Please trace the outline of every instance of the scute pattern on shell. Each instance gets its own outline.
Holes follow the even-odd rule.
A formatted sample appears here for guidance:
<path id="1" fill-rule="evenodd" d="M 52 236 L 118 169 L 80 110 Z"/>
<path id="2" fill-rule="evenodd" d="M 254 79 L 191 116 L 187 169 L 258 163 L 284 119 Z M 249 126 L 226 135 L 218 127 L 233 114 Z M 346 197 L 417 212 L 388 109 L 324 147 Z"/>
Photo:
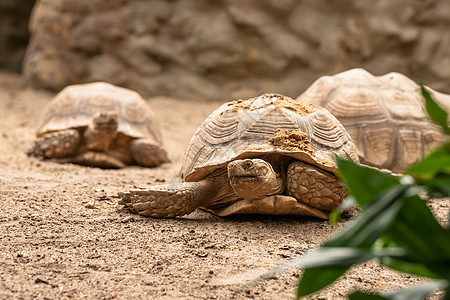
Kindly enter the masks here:
<path id="1" fill-rule="evenodd" d="M 285 96 L 274 94 L 266 94 L 247 100 L 234 101 L 223 104 L 208 117 L 195 133 L 188 148 L 182 170 L 182 178 L 186 181 L 199 181 L 215 169 L 222 167 L 231 160 L 258 156 L 276 152 L 294 157 L 316 165 L 329 171 L 334 171 L 334 155 L 352 159 L 358 161 L 356 150 L 349 136 L 341 124 L 326 110 L 316 106 L 306 105 Z M 269 141 L 276 133 L 278 128 L 290 131 L 298 129 L 306 133 L 314 152 L 313 156 L 301 151 L 288 151 L 276 148 Z"/>
<path id="2" fill-rule="evenodd" d="M 345 127 L 356 145 L 362 162 L 381 168 L 386 168 L 396 172 L 402 172 L 408 166 L 416 162 L 445 139 L 440 129 L 429 121 L 424 108 L 424 101 L 419 91 L 419 85 L 400 73 L 391 73 L 381 76 L 375 76 L 362 69 L 353 69 L 348 71 L 331 76 L 324 76 L 315 81 L 297 100 L 322 106 L 329 110 Z M 439 103 L 445 107 L 450 108 L 450 96 L 439 93 L 430 89 Z"/>
<path id="3" fill-rule="evenodd" d="M 162 139 L 156 123 L 154 114 L 139 94 L 131 90 L 115 86 L 111 84 L 103 82 L 95 82 L 95 83 L 72 85 L 65 88 L 50 102 L 43 114 L 42 122 L 37 133 L 39 137 L 46 133 L 71 128 L 84 127 L 88 125 L 94 115 L 99 112 L 116 112 L 118 115 L 119 126 L 118 131 L 126 135 L 136 138 L 141 138 L 145 137 L 154 139 L 160 143 Z"/>

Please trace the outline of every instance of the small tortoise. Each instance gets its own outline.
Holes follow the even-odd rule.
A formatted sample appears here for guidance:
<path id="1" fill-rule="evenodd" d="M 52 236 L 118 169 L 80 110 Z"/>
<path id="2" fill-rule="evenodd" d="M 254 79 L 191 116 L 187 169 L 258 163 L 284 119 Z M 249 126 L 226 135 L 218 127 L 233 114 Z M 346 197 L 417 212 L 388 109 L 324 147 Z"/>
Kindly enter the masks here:
<path id="1" fill-rule="evenodd" d="M 356 145 L 361 162 L 375 167 L 388 169 L 394 172 L 401 173 L 409 166 L 418 161 L 432 149 L 444 141 L 445 137 L 440 128 L 432 123 L 428 118 L 424 106 L 424 101 L 417 84 L 402 74 L 396 73 L 390 73 L 383 76 L 374 76 L 362 69 L 354 69 L 332 76 L 324 76 L 315 81 L 308 89 L 296 99 L 302 102 L 319 105 L 329 110 L 345 127 Z M 450 96 L 429 89 L 439 103 L 445 107 L 450 108 Z"/>
<path id="2" fill-rule="evenodd" d="M 110 168 L 121 168 L 134 163 L 144 166 L 152 167 L 168 161 L 166 152 L 162 147 L 162 141 L 159 129 L 155 121 L 154 114 L 143 99 L 136 92 L 107 83 L 98 82 L 94 83 L 68 86 L 55 96 L 45 109 L 41 125 L 37 133 L 38 138 L 26 154 L 44 159 L 52 159 L 58 162 L 68 162 Z"/>
<path id="3" fill-rule="evenodd" d="M 336 178 L 334 158 L 335 155 L 358 162 L 356 149 L 345 129 L 327 110 L 314 105 L 301 103 L 285 96 L 274 94 L 266 94 L 247 100 L 242 100 L 225 103 L 211 114 L 198 129 L 191 140 L 181 172 L 181 182 L 172 184 L 153 186 L 146 189 L 135 189 L 128 192 L 119 193 L 119 203 L 141 215 L 160 218 L 185 215 L 200 207 L 220 216 L 250 213 L 311 216 L 326 219 L 329 211 L 338 206 L 346 193 L 344 185 Z"/>

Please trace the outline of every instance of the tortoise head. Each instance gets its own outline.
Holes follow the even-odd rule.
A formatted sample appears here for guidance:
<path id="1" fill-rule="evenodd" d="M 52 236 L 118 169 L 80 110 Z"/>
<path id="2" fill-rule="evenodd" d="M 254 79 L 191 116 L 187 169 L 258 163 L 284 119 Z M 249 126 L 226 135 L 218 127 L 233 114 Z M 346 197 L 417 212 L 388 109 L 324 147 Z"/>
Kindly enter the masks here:
<path id="1" fill-rule="evenodd" d="M 91 122 L 88 127 L 84 133 L 84 135 L 88 149 L 98 151 L 106 151 L 117 133 L 118 123 L 118 117 L 117 113 L 113 112 L 102 112 L 94 115 Z"/>
<path id="2" fill-rule="evenodd" d="M 255 158 L 251 159 L 236 160 L 229 163 L 227 167 L 230 183 L 235 192 L 241 197 L 245 199 L 256 199 L 275 194 L 280 193 L 284 190 L 285 186 L 284 182 L 280 174 L 276 173 L 270 163 L 262 159 Z"/>

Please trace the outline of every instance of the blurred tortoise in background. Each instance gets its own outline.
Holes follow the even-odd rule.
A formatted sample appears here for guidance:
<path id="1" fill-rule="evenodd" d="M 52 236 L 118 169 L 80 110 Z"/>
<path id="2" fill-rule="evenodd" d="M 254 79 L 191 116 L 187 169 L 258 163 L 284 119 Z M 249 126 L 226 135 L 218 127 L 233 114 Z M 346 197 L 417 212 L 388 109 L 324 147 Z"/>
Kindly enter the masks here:
<path id="1" fill-rule="evenodd" d="M 310 104 L 304 104 L 285 96 L 274 94 L 265 94 L 251 99 L 234 101 L 223 104 L 208 117 L 195 133 L 189 145 L 181 172 L 182 182 L 156 186 L 119 193 L 119 203 L 141 215 L 160 218 L 185 215 L 200 207 L 220 216 L 250 213 L 311 216 L 328 219 L 328 212 L 339 205 L 346 193 L 345 187 L 335 175 L 335 155 L 358 162 L 356 149 L 344 127 L 326 109 Z"/>
<path id="2" fill-rule="evenodd" d="M 440 128 L 431 122 L 427 116 L 419 85 L 400 73 L 390 73 L 383 76 L 375 76 L 362 69 L 353 69 L 348 71 L 331 76 L 324 76 L 315 81 L 308 89 L 296 99 L 302 102 L 315 104 L 326 108 L 342 123 L 352 138 L 357 147 L 361 162 L 375 167 L 388 169 L 394 172 L 401 173 L 409 166 L 418 161 L 431 150 L 445 140 L 445 136 Z M 438 103 L 450 110 L 450 96 L 432 90 L 428 88 Z"/>
<path id="3" fill-rule="evenodd" d="M 60 162 L 68 162 L 107 168 L 120 168 L 136 163 L 143 166 L 152 167 L 168 161 L 166 152 L 162 147 L 162 138 L 153 113 L 145 101 L 136 92 L 107 83 L 101 82 L 83 84 L 68 86 L 55 96 L 45 109 L 41 125 L 37 132 L 37 139 L 32 148 L 27 151 L 28 155 Z"/>

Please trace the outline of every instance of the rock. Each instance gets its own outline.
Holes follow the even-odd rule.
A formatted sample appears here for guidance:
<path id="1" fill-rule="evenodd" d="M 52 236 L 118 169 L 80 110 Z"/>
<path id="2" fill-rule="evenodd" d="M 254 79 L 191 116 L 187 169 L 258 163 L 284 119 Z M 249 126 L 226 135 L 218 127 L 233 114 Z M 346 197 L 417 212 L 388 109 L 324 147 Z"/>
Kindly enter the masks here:
<path id="1" fill-rule="evenodd" d="M 21 71 L 23 58 L 25 54 L 25 50 L 29 39 L 28 25 L 29 19 L 35 0 L 0 0 L 0 68 L 5 68 L 17 72 Z"/>
<path id="2" fill-rule="evenodd" d="M 305 0 L 301 1 L 285 0 L 281 1 L 257 0 L 236 1 L 178 0 L 173 1 L 119 0 L 111 1 L 89 0 L 47 0 L 37 2 L 30 25 L 31 39 L 24 62 L 25 80 L 32 86 L 57 91 L 69 84 L 100 80 L 134 89 L 146 96 L 162 95 L 183 98 L 229 100 L 233 98 L 246 98 L 265 92 L 276 92 L 296 97 L 321 75 L 337 73 L 354 67 L 361 67 L 376 75 L 384 74 L 393 71 L 401 72 L 415 80 L 421 80 L 435 89 L 449 93 L 450 69 L 450 2 L 443 0 L 412 0 L 397 2 L 388 0 L 372 1 L 367 0 L 325 1 Z"/>

